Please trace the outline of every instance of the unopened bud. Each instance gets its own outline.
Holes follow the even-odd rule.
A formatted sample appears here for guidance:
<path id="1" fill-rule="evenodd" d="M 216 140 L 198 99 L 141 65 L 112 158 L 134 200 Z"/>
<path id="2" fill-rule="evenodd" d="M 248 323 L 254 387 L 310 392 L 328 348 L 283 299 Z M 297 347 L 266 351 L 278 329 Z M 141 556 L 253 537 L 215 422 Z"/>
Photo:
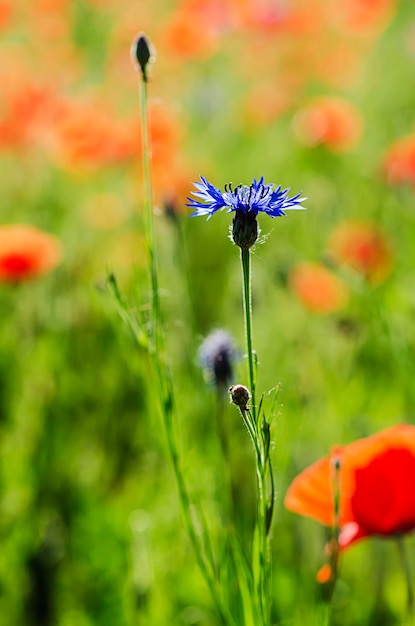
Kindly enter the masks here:
<path id="1" fill-rule="evenodd" d="M 147 82 L 148 78 L 147 71 L 147 67 L 150 62 L 154 61 L 155 57 L 155 53 L 153 48 L 149 41 L 143 33 L 140 33 L 133 42 L 131 49 L 131 56 L 133 60 L 134 64 L 138 65 L 141 70 L 143 81 Z"/>
<path id="2" fill-rule="evenodd" d="M 247 387 L 242 385 L 238 384 L 236 385 L 232 385 L 228 390 L 230 398 L 230 402 L 234 404 L 239 407 L 243 411 L 248 411 L 248 403 L 251 397 L 251 395 Z"/>

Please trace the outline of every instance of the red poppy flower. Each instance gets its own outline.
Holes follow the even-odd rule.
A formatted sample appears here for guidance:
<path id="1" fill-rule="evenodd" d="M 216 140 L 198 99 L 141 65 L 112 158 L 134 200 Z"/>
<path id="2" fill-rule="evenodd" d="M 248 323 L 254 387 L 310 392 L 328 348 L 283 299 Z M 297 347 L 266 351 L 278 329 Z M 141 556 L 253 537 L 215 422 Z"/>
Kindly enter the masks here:
<path id="1" fill-rule="evenodd" d="M 290 274 L 289 279 L 289 284 L 291 288 L 306 308 L 316 313 L 323 314 L 328 314 L 336 311 L 347 305 L 348 295 L 348 291 L 346 285 L 336 275 L 323 265 L 317 263 L 303 262 L 295 267 Z"/>
<path id="2" fill-rule="evenodd" d="M 335 449 L 333 454 L 318 461 L 306 469 L 294 479 L 287 492 L 284 505 L 290 510 L 302 515 L 312 517 L 327 526 L 333 525 L 334 508 L 332 490 L 332 465 L 334 456 L 340 463 L 339 483 L 340 499 L 340 546 L 344 548 L 361 538 L 373 535 L 391 536 L 409 532 L 415 528 L 415 496 L 413 488 L 415 477 L 415 425 L 402 424 L 387 429 L 367 438 L 358 440 L 348 445 Z"/>
<path id="3" fill-rule="evenodd" d="M 0 227 L 0 281 L 18 282 L 30 279 L 48 272 L 53 269 L 59 263 L 61 256 L 61 245 L 58 239 L 29 225 L 6 225 Z"/>
<path id="4" fill-rule="evenodd" d="M 376 226 L 368 222 L 351 220 L 342 222 L 333 230 L 329 239 L 328 250 L 330 256 L 334 262 L 348 265 L 363 275 L 372 283 L 377 284 L 383 281 L 390 274 L 392 267 L 392 256 L 389 244 L 383 232 Z"/>

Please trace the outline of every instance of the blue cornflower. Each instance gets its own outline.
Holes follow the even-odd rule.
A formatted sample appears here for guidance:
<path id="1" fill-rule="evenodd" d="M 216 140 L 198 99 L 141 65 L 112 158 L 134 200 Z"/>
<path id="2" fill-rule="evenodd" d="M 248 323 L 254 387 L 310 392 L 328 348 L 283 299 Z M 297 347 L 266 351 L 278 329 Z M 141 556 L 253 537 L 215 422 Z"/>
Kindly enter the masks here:
<path id="1" fill-rule="evenodd" d="M 214 186 L 201 175 L 200 180 L 194 183 L 197 191 L 192 192 L 195 198 L 188 197 L 188 206 L 196 210 L 190 216 L 206 215 L 209 220 L 216 211 L 227 208 L 229 212 L 235 212 L 232 228 L 232 241 L 241 248 L 248 249 L 253 246 L 258 237 L 259 230 L 256 217 L 260 211 L 272 217 L 278 217 L 286 215 L 285 211 L 293 209 L 304 209 L 301 203 L 307 199 L 299 193 L 292 197 L 288 197 L 289 189 L 282 190 L 281 186 L 276 187 L 272 184 L 265 184 L 262 176 L 258 181 L 254 178 L 251 185 L 239 185 L 233 189 L 231 183 L 226 185 L 223 192 Z"/>
<path id="2" fill-rule="evenodd" d="M 219 388 L 227 389 L 233 378 L 233 364 L 237 357 L 237 353 L 233 339 L 227 332 L 221 329 L 216 329 L 207 336 L 199 347 L 198 356 L 198 360 L 204 372 L 207 381 L 214 384 Z"/>
<path id="3" fill-rule="evenodd" d="M 284 216 L 286 210 L 305 208 L 299 204 L 306 199 L 299 193 L 291 198 L 288 197 L 289 189 L 282 190 L 281 186 L 276 187 L 272 184 L 265 184 L 262 176 L 258 181 L 254 178 L 251 185 L 239 185 L 233 189 L 231 183 L 226 185 L 224 193 L 214 186 L 201 175 L 200 181 L 193 183 L 197 190 L 192 193 L 196 198 L 188 198 L 188 207 L 196 209 L 190 216 L 207 215 L 207 219 L 211 218 L 214 213 L 227 207 L 229 212 L 240 211 L 245 214 L 251 212 L 257 215 L 261 211 L 272 217 Z"/>

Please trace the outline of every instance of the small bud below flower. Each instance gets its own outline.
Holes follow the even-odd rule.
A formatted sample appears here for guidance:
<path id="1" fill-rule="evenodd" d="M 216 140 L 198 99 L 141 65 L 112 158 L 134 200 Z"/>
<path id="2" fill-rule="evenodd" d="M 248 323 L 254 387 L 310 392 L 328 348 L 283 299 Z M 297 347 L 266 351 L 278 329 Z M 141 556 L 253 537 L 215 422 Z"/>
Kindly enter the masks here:
<path id="1" fill-rule="evenodd" d="M 258 238 L 258 225 L 256 213 L 252 211 L 245 212 L 237 210 L 233 219 L 231 237 L 233 242 L 242 249 L 249 249 L 254 245 Z"/>
<path id="2" fill-rule="evenodd" d="M 242 385 L 238 384 L 236 385 L 232 385 L 228 390 L 230 398 L 230 402 L 234 404 L 239 407 L 243 411 L 248 411 L 248 403 L 251 397 L 251 395 L 247 387 Z"/>
<path id="3" fill-rule="evenodd" d="M 148 81 L 147 68 L 148 64 L 155 59 L 155 53 L 153 48 L 148 40 L 144 34 L 140 34 L 133 42 L 131 49 L 131 56 L 134 64 L 141 69 L 142 77 L 144 82 Z"/>

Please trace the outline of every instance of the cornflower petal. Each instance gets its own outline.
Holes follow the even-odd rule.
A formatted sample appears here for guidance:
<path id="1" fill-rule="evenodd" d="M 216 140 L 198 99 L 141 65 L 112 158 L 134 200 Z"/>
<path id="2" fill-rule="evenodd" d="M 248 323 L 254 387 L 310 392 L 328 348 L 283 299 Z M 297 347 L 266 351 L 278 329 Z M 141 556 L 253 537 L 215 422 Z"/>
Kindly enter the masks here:
<path id="1" fill-rule="evenodd" d="M 197 190 L 191 193 L 196 197 L 194 198 L 189 197 L 187 198 L 189 201 L 186 206 L 196 209 L 190 216 L 208 215 L 208 219 L 218 210 L 225 208 L 227 204 L 220 190 L 216 188 L 205 178 L 201 175 L 200 181 L 195 182 L 194 185 Z M 201 202 L 195 198 L 198 198 L 203 202 Z"/>
<path id="2" fill-rule="evenodd" d="M 299 193 L 292 197 L 288 197 L 289 188 L 281 190 L 281 185 L 276 188 L 273 184 L 265 184 L 262 176 L 258 180 L 254 177 L 250 186 L 240 184 L 233 189 L 232 183 L 226 184 L 223 192 L 214 186 L 201 175 L 200 180 L 194 183 L 196 191 L 192 191 L 193 198 L 189 196 L 187 206 L 196 210 L 190 216 L 207 215 L 208 219 L 217 211 L 228 207 L 228 212 L 239 211 L 244 214 L 251 213 L 256 215 L 260 212 L 266 213 L 271 217 L 277 217 L 284 216 L 286 210 L 306 208 L 300 204 L 307 199 Z"/>

